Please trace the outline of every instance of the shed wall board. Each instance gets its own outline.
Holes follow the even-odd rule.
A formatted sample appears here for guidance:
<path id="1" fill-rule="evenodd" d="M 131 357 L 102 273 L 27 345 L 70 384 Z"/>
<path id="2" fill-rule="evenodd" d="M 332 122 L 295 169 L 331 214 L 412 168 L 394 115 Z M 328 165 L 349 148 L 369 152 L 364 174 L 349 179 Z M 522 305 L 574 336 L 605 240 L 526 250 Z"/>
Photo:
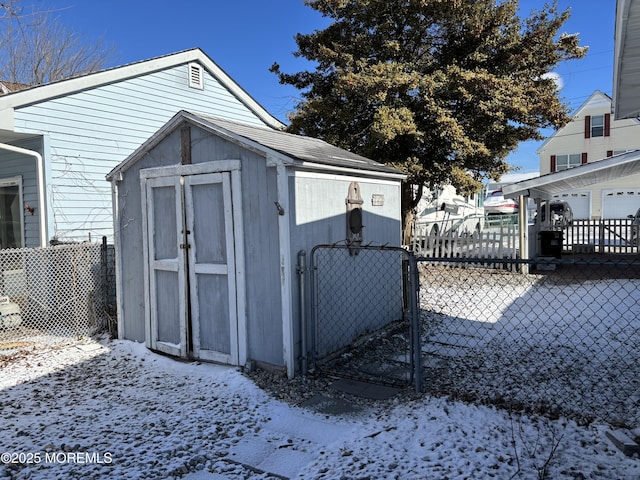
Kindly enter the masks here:
<path id="1" fill-rule="evenodd" d="M 303 172 L 297 172 L 290 177 L 290 203 L 295 206 L 292 219 L 292 253 L 302 249 L 308 250 L 319 243 L 333 243 L 343 241 L 346 237 L 345 200 L 347 196 L 349 184 L 353 181 L 358 182 L 363 200 L 363 220 L 364 230 L 363 244 L 372 244 L 401 246 L 400 182 L 361 177 Z M 373 205 L 373 195 L 383 195 L 384 205 Z"/>
<path id="2" fill-rule="evenodd" d="M 320 244 L 331 244 L 345 241 L 346 235 L 346 199 L 350 183 L 354 181 L 358 182 L 363 202 L 363 245 L 371 244 L 376 245 L 401 246 L 401 231 L 400 182 L 363 177 L 305 172 L 298 171 L 291 174 L 289 179 L 290 197 L 290 204 L 294 206 L 290 219 L 291 225 L 291 246 L 292 272 L 296 272 L 298 252 L 305 251 L 307 255 L 307 265 L 311 265 L 311 255 L 313 247 Z M 295 357 L 299 359 L 301 352 L 300 321 L 301 315 L 299 297 L 300 281 L 298 275 L 292 281 L 292 307 L 294 323 Z M 310 272 L 306 279 L 307 283 L 305 300 L 307 308 L 305 314 L 308 321 L 312 318 L 310 282 Z M 393 284 L 388 290 L 401 295 L 401 277 L 389 277 Z M 383 195 L 384 205 L 373 205 L 373 195 Z M 363 288 L 371 288 L 382 283 L 377 280 L 373 280 Z M 367 260 L 363 257 L 359 259 L 361 264 Z M 400 293 L 394 290 L 400 285 Z M 385 315 L 390 312 L 377 312 Z"/>
<path id="3" fill-rule="evenodd" d="M 188 109 L 250 124 L 264 126 L 263 122 L 205 71 L 205 90 L 200 90 L 188 87 L 188 72 L 186 64 L 19 108 L 15 112 L 15 132 L 40 133 L 49 135 L 51 149 L 50 182 L 47 186 L 48 201 L 52 203 L 53 218 L 50 222 L 50 235 L 66 240 L 87 240 L 89 235 L 94 239 L 104 235 L 111 237 L 113 228 L 111 212 L 111 196 L 108 184 L 104 178 L 108 172 L 131 153 L 181 109 Z"/>

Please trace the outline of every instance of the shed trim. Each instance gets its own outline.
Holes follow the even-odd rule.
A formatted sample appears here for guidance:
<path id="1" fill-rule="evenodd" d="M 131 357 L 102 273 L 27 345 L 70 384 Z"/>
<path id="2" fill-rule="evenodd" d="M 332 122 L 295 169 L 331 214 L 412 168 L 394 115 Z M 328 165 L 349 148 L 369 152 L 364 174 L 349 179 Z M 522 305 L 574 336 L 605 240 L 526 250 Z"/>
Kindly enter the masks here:
<path id="1" fill-rule="evenodd" d="M 238 338 L 238 362 L 240 366 L 246 365 L 248 358 L 248 331 L 246 311 L 247 311 L 246 298 L 246 285 L 244 239 L 242 195 L 240 169 L 239 167 L 231 171 L 231 192 L 233 208 L 233 234 L 235 246 L 236 280 L 236 307 Z"/>
<path id="2" fill-rule="evenodd" d="M 363 175 L 333 174 L 325 171 L 313 170 L 305 170 L 295 169 L 289 175 L 299 178 L 311 178 L 335 180 L 358 181 L 362 180 Z M 395 186 L 401 178 L 374 178 L 370 175 L 367 175 L 367 179 L 371 184 L 390 185 Z"/>
<path id="3" fill-rule="evenodd" d="M 303 162 L 295 164 L 296 171 L 302 171 L 306 170 L 310 172 L 343 172 L 344 174 L 353 175 L 359 178 L 366 176 L 367 178 L 376 177 L 382 179 L 405 180 L 408 176 L 403 173 L 390 173 L 371 170 L 363 170 L 351 168 L 307 162 Z"/>
<path id="4" fill-rule="evenodd" d="M 154 167 L 140 170 L 140 178 L 145 179 L 171 176 L 188 175 L 192 175 L 241 170 L 241 160 L 222 160 L 216 161 L 185 165 L 177 165 L 161 167 Z"/>
<path id="5" fill-rule="evenodd" d="M 287 371 L 288 378 L 293 378 L 295 374 L 295 354 L 293 345 L 294 331 L 292 301 L 293 297 L 292 292 L 292 266 L 290 234 L 289 215 L 290 211 L 288 177 L 285 164 L 281 163 L 276 166 L 278 202 L 280 206 L 284 209 L 285 215 L 278 215 L 278 226 L 280 253 L 281 300 L 283 323 L 283 357 Z"/>

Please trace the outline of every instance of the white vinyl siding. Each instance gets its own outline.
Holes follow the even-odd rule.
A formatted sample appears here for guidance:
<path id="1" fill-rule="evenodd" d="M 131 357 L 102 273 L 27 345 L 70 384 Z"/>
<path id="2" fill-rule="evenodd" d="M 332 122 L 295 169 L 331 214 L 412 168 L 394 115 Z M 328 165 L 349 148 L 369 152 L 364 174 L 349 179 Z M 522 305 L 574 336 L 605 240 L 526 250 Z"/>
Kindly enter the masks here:
<path id="1" fill-rule="evenodd" d="M 113 228 L 110 184 L 105 179 L 106 174 L 150 137 L 180 110 L 189 110 L 258 126 L 266 126 L 254 113 L 222 86 L 207 71 L 203 71 L 204 91 L 189 87 L 189 68 L 184 64 L 175 67 L 17 109 L 15 113 L 15 128 L 17 132 L 47 134 L 50 142 L 50 183 L 46 190 L 53 214 L 50 224 L 54 226 L 51 234 L 66 240 L 96 240 L 103 235 L 111 236 Z"/>

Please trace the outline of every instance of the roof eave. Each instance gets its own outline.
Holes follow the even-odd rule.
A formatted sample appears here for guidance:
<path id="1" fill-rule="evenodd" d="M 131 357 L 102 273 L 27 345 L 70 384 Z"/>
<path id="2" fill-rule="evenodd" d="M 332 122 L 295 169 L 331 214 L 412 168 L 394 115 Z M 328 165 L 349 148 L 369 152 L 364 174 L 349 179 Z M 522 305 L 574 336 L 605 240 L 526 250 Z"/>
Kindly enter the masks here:
<path id="1" fill-rule="evenodd" d="M 625 167 L 630 167 L 623 173 L 626 175 L 640 173 L 640 149 L 612 157 L 607 158 L 573 168 L 547 174 L 540 177 L 515 183 L 503 187 L 503 195 L 508 198 L 515 198 L 521 195 L 532 197 L 537 194 L 540 199 L 559 191 L 583 188 L 587 186 L 609 180 L 609 178 L 602 178 L 598 173 L 621 170 Z M 556 184 L 562 183 L 563 188 L 551 188 Z"/>
<path id="2" fill-rule="evenodd" d="M 403 173 L 371 169 L 362 169 L 346 167 L 306 161 L 300 161 L 293 165 L 296 169 L 303 170 L 325 171 L 338 172 L 358 176 L 377 177 L 391 180 L 406 181 L 407 175 Z"/>
<path id="3" fill-rule="evenodd" d="M 274 117 L 241 87 L 221 68 L 199 48 L 195 48 L 172 54 L 108 69 L 93 73 L 0 96 L 0 111 L 17 108 L 101 86 L 107 84 L 158 71 L 175 66 L 197 61 L 202 64 L 204 68 L 262 120 L 267 125 L 276 129 L 283 129 L 287 126 Z"/>

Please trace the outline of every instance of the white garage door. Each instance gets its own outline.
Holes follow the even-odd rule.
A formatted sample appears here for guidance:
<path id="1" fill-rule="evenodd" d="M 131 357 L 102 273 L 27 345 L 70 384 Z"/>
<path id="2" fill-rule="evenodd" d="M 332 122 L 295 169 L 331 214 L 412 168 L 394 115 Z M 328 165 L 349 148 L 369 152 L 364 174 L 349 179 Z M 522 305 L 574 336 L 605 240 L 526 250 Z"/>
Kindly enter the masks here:
<path id="1" fill-rule="evenodd" d="M 591 211 L 590 209 L 591 205 L 591 191 L 570 191 L 562 194 L 554 195 L 552 200 L 557 200 L 566 201 L 570 206 L 572 210 L 574 219 L 590 219 Z"/>
<path id="2" fill-rule="evenodd" d="M 609 219 L 621 219 L 634 214 L 640 207 L 640 189 L 635 189 L 619 189 L 603 190 L 602 218 Z"/>

